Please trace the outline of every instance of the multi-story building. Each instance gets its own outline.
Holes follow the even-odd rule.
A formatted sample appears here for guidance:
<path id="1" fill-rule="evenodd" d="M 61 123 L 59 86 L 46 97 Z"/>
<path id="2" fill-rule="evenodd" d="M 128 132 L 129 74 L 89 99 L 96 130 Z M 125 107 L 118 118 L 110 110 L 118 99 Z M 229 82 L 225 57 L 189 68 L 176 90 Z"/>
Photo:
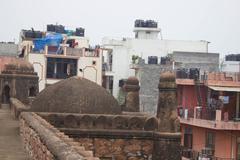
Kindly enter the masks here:
<path id="1" fill-rule="evenodd" d="M 102 50 L 98 47 L 90 48 L 89 42 L 88 38 L 84 37 L 84 34 L 78 34 L 71 32 L 57 29 L 57 30 L 48 27 L 48 32 L 40 32 L 34 31 L 31 35 L 31 31 L 22 31 L 21 36 L 20 47 L 22 51 L 20 57 L 23 57 L 32 64 L 33 64 L 35 72 L 37 72 L 39 77 L 39 91 L 43 90 L 46 86 L 58 82 L 59 80 L 67 78 L 73 76 L 80 76 L 88 79 L 102 86 Z"/>
<path id="2" fill-rule="evenodd" d="M 219 71 L 219 53 L 212 53 L 192 52 L 173 52 L 173 54 L 169 54 L 168 57 L 163 57 L 160 64 L 155 63 L 149 64 L 144 63 L 141 59 L 135 64 L 131 64 L 131 68 L 135 70 L 135 74 L 141 84 L 141 88 L 139 92 L 140 100 L 140 111 L 155 115 L 157 113 L 158 95 L 158 91 L 156 88 L 159 82 L 158 81 L 161 72 L 163 72 L 167 70 L 170 71 L 176 70 L 177 72 L 181 72 L 187 69 L 192 70 L 198 69 L 201 76 L 203 76 L 205 72 L 215 72 Z"/>
<path id="3" fill-rule="evenodd" d="M 134 75 L 134 71 L 129 67 L 133 60 L 134 62 L 136 57 L 140 57 L 145 60 L 145 62 L 154 58 L 160 59 L 160 58 L 172 53 L 175 51 L 184 52 L 201 52 L 205 53 L 208 52 L 208 43 L 210 42 L 200 40 L 200 41 L 171 40 L 162 39 L 158 36 L 161 31 L 156 22 L 152 21 L 146 21 L 136 20 L 134 28 L 135 38 L 123 38 L 119 39 L 109 38 L 103 38 L 102 44 L 104 48 L 108 48 L 108 52 L 105 53 L 104 60 L 106 66 L 103 78 L 105 82 L 106 88 L 110 89 L 115 97 L 117 97 L 121 85 L 122 79 L 125 79 L 130 76 Z"/>
<path id="4" fill-rule="evenodd" d="M 198 158 L 226 160 L 236 160 L 240 159 L 240 124 L 239 103 L 240 81 L 240 77 L 239 73 L 207 73 L 200 78 L 197 70 L 188 75 L 184 73 L 177 73 L 176 84 L 177 82 L 179 112 L 180 118 L 182 138 L 183 152 L 184 157 L 196 159 Z"/>

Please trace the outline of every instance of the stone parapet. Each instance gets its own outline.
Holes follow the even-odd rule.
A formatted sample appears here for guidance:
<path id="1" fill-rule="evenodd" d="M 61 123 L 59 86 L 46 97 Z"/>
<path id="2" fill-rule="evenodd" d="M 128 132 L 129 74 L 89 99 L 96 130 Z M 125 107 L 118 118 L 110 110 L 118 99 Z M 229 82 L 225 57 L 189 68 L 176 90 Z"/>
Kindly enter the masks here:
<path id="1" fill-rule="evenodd" d="M 171 160 L 179 160 L 180 154 L 180 137 L 181 139 L 180 133 L 162 132 L 158 132 L 159 121 L 154 117 L 147 116 L 125 115 L 113 115 L 91 114 L 81 114 L 59 113 L 36 113 L 40 116 L 48 121 L 53 125 L 63 132 L 67 135 L 71 137 L 82 146 L 83 146 L 87 149 L 92 151 L 94 155 L 100 158 L 120 160 L 128 159 L 159 160 L 164 160 L 169 159 L 169 155 Z"/>
<path id="2" fill-rule="evenodd" d="M 81 147 L 81 145 L 61 132 L 46 121 L 34 113 L 30 112 L 23 112 L 20 117 L 20 133 L 24 143 L 25 148 L 29 154 L 30 158 L 34 160 L 99 160 L 99 158 L 93 157 L 93 153 L 90 151 L 86 151 L 84 147 Z"/>
<path id="3" fill-rule="evenodd" d="M 13 114 L 16 119 L 18 119 L 20 114 L 22 113 L 20 112 L 25 112 L 29 110 L 30 108 L 30 106 L 28 106 L 22 103 L 22 102 L 15 98 L 10 98 L 10 107 Z"/>
<path id="4" fill-rule="evenodd" d="M 60 113 L 48 113 L 38 112 L 37 114 L 44 118 L 45 119 L 50 123 L 56 127 L 58 128 L 89 129 L 101 129 L 122 130 L 129 130 L 150 131 L 154 131 L 158 129 L 158 122 L 157 118 L 153 117 L 146 116 L 126 115 L 115 115 L 93 114 L 82 114 Z"/>

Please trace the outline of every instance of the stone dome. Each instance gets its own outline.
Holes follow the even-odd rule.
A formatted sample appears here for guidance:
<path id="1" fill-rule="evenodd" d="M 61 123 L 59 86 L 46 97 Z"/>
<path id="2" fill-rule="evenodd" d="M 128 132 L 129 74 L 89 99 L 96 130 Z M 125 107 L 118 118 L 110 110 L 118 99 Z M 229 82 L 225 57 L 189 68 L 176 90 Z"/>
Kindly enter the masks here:
<path id="1" fill-rule="evenodd" d="M 17 58 L 13 58 L 15 59 L 11 59 L 6 63 L 3 71 L 6 72 L 10 72 L 25 73 L 34 73 L 34 69 L 32 64 L 23 59 Z"/>
<path id="2" fill-rule="evenodd" d="M 38 94 L 36 98 L 32 104 L 31 110 L 35 112 L 50 112 L 69 113 L 104 114 L 120 114 L 121 110 L 115 98 L 102 87 L 91 81 L 84 78 L 78 77 L 72 77 L 67 79 L 66 79 L 56 83 L 48 87 Z"/>

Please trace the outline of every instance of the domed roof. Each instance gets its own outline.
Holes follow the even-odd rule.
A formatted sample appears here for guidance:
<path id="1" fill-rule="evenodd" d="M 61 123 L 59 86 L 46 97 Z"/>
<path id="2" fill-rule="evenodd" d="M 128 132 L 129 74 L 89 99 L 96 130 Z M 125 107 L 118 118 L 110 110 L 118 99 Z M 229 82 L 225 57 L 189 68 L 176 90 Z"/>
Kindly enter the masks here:
<path id="1" fill-rule="evenodd" d="M 160 74 L 160 78 L 158 87 L 159 89 L 160 90 L 169 88 L 170 89 L 176 89 L 175 74 L 173 72 L 167 71 L 168 72 L 164 72 Z"/>
<path id="2" fill-rule="evenodd" d="M 173 72 L 167 71 L 162 73 L 161 72 L 160 78 L 160 82 L 175 82 L 175 74 Z"/>
<path id="3" fill-rule="evenodd" d="M 24 59 L 14 58 L 12 59 L 11 59 L 6 63 L 5 64 L 4 71 L 6 72 L 10 72 L 25 73 L 33 73 L 34 71 L 33 65 L 25 60 Z"/>
<path id="4" fill-rule="evenodd" d="M 84 78 L 78 77 L 73 77 L 66 79 L 56 83 L 48 87 L 38 94 L 36 98 L 32 104 L 31 110 L 35 112 L 50 112 L 71 113 L 76 113 L 99 114 L 120 114 L 121 112 L 120 107 L 114 97 L 110 94 L 102 87 L 91 81 Z"/>

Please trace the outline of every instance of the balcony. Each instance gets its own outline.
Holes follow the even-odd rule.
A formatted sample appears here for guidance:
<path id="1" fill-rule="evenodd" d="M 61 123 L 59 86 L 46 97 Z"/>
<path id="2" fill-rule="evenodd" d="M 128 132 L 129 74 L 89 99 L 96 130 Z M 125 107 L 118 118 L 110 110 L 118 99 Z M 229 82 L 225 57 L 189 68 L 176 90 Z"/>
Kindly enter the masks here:
<path id="1" fill-rule="evenodd" d="M 46 55 L 47 57 L 66 58 L 73 58 L 78 59 L 80 57 L 98 57 L 96 58 L 100 57 L 100 48 L 93 49 L 85 48 L 75 48 L 69 47 L 65 45 L 60 45 L 59 47 L 57 46 L 45 46 L 45 50 L 42 52 L 35 52 L 31 51 L 31 53 L 36 53 L 40 54 L 42 53 Z"/>
<path id="2" fill-rule="evenodd" d="M 188 109 L 180 108 L 179 111 L 180 123 L 183 124 L 189 125 L 206 128 L 218 130 L 240 130 L 240 121 L 237 121 L 240 119 L 235 118 L 229 119 L 228 116 L 228 112 L 224 112 L 224 113 L 220 110 L 212 109 L 205 107 L 196 107 L 193 109 Z"/>

